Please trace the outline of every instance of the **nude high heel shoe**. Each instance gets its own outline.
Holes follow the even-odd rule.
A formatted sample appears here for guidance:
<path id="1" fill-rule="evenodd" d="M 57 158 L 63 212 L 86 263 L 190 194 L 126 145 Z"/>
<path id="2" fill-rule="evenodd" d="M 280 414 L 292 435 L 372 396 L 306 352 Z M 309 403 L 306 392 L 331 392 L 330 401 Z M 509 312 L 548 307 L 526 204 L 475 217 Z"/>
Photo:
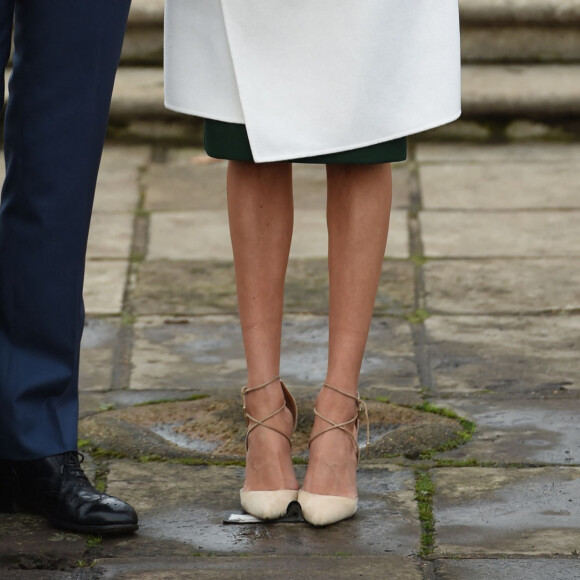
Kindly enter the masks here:
<path id="1" fill-rule="evenodd" d="M 298 497 L 304 519 L 309 523 L 315 526 L 326 526 L 351 517 L 356 513 L 358 505 L 358 498 L 317 494 L 308 492 L 300 489 Z M 309 440 L 309 448 L 313 441 L 324 434 L 336 429 L 341 430 L 351 439 L 354 445 L 358 464 L 359 456 L 359 448 L 356 436 L 344 427 L 355 424 L 355 433 L 358 433 L 359 419 L 360 412 L 364 412 L 367 425 L 367 448 L 369 443 L 369 433 L 368 410 L 366 404 L 357 396 L 352 395 L 325 383 L 322 385 L 357 402 L 357 414 L 351 419 L 342 423 L 336 423 L 323 415 L 314 407 L 314 413 L 330 425 Z"/>
<path id="2" fill-rule="evenodd" d="M 244 511 L 260 519 L 269 520 L 277 519 L 285 515 L 289 504 L 297 500 L 298 490 L 254 491 L 247 491 L 240 489 L 240 501 Z M 243 387 L 241 391 L 242 395 L 243 409 L 248 427 L 246 435 L 246 451 L 249 447 L 248 438 L 252 431 L 260 426 L 271 430 L 286 438 L 292 448 L 292 444 L 290 438 L 287 434 L 265 423 L 270 419 L 280 413 L 287 407 L 290 411 L 294 420 L 293 427 L 293 432 L 297 424 L 297 407 L 294 399 L 282 381 L 280 381 L 285 401 L 281 407 L 263 419 L 258 419 L 247 413 L 245 396 L 249 393 L 266 387 L 281 378 L 278 376 L 262 384 L 251 388 Z"/>

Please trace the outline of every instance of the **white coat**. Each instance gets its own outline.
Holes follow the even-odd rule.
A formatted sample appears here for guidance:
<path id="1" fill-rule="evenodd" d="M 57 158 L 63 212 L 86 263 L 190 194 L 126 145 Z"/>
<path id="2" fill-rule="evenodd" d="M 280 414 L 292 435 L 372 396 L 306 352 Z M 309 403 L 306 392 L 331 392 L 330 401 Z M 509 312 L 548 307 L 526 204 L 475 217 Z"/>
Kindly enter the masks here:
<path id="1" fill-rule="evenodd" d="M 338 152 L 374 144 L 423 131 L 452 121 L 460 115 L 460 57 L 458 0 L 167 0 L 165 27 L 165 101 L 168 108 L 189 114 L 246 125 L 254 158 L 259 163 Z"/>

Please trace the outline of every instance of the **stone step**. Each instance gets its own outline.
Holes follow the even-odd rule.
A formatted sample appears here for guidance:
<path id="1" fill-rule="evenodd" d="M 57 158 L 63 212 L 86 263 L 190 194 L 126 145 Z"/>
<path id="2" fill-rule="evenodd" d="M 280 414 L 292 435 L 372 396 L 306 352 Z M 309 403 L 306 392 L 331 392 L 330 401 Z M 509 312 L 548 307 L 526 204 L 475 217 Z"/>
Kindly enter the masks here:
<path id="1" fill-rule="evenodd" d="M 580 115 L 580 65 L 469 65 L 463 65 L 463 114 L 460 121 L 429 134 L 437 138 L 484 139 L 570 138 L 577 139 L 579 131 L 577 119 Z M 163 103 L 163 71 L 156 67 L 121 67 L 117 78 L 111 112 L 110 137 L 122 140 L 184 142 L 192 144 L 201 142 L 201 124 L 200 119 L 166 110 Z"/>
<path id="2" fill-rule="evenodd" d="M 531 118 L 555 118 L 580 115 L 580 65 L 463 65 L 463 115 L 467 118 L 497 116 Z M 126 67 L 119 70 L 114 95 L 111 116 L 115 122 L 130 118 L 181 119 L 185 116 L 166 110 L 163 103 L 163 72 L 160 68 Z"/>
<path id="3" fill-rule="evenodd" d="M 465 63 L 561 63 L 580 62 L 580 0 L 460 0 L 462 27 L 462 52 Z M 134 0 L 123 55 L 123 65 L 161 66 L 163 51 L 163 14 L 164 0 Z"/>
<path id="4" fill-rule="evenodd" d="M 580 62 L 580 0 L 460 0 L 462 31 L 462 54 L 465 62 L 541 63 L 553 62 L 557 63 Z"/>
<path id="5" fill-rule="evenodd" d="M 462 20 L 467 23 L 510 24 L 535 23 L 548 25 L 553 24 L 571 25 L 580 22 L 580 0 L 459 0 Z"/>
<path id="6" fill-rule="evenodd" d="M 580 0 L 459 0 L 462 21 L 468 24 L 478 23 L 499 24 L 519 24 L 526 23 L 571 25 L 580 22 Z M 145 25 L 162 25 L 165 0 L 133 0 L 129 24 L 130 26 Z"/>
<path id="7" fill-rule="evenodd" d="M 163 57 L 163 26 L 164 0 L 133 0 L 123 50 L 122 65 L 162 65 Z"/>

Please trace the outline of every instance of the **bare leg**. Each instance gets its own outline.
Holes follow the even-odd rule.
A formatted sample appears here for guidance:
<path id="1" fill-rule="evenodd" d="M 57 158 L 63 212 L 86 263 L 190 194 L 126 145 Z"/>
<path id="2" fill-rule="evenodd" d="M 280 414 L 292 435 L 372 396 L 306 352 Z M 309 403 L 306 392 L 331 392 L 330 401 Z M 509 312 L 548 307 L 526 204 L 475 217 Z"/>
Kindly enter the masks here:
<path id="1" fill-rule="evenodd" d="M 279 374 L 284 283 L 293 229 L 292 169 L 289 163 L 258 164 L 241 162 L 230 162 L 228 172 L 228 208 L 235 267 L 239 309 L 248 373 L 247 386 L 252 387 L 265 382 Z M 285 438 L 268 429 L 257 427 L 250 436 L 250 445 L 246 461 L 246 477 L 244 489 L 250 491 L 273 491 L 281 489 L 298 489 L 291 458 L 291 449 Z M 255 418 L 264 418 L 280 407 L 285 400 L 278 380 L 267 387 L 247 395 L 247 410 Z M 267 423 L 290 435 L 293 426 L 291 412 L 286 409 Z"/>
<path id="2" fill-rule="evenodd" d="M 327 217 L 329 234 L 329 269 L 330 285 L 329 308 L 329 357 L 326 383 L 356 396 L 361 366 L 371 321 L 385 251 L 390 213 L 392 184 L 390 164 L 374 165 L 327 165 L 328 185 Z M 304 484 L 304 490 L 317 494 L 356 497 L 356 460 L 352 440 L 338 429 L 317 438 L 311 445 L 309 464 Z M 338 423 L 351 419 L 356 413 L 355 401 L 327 389 L 322 389 L 317 399 L 317 408 L 322 414 Z M 328 424 L 317 418 L 314 423 L 313 435 L 326 428 Z"/>

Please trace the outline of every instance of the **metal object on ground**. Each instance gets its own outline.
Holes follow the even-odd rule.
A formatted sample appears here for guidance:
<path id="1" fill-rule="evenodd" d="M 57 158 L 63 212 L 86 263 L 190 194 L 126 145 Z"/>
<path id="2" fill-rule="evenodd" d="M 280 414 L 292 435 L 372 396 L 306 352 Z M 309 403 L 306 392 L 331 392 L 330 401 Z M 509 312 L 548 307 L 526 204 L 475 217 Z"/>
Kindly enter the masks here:
<path id="1" fill-rule="evenodd" d="M 289 505 L 286 513 L 283 517 L 276 520 L 263 520 L 242 512 L 230 512 L 224 517 L 223 524 L 258 524 L 281 523 L 304 523 L 304 520 L 302 516 L 300 505 L 297 501 L 293 501 Z"/>

